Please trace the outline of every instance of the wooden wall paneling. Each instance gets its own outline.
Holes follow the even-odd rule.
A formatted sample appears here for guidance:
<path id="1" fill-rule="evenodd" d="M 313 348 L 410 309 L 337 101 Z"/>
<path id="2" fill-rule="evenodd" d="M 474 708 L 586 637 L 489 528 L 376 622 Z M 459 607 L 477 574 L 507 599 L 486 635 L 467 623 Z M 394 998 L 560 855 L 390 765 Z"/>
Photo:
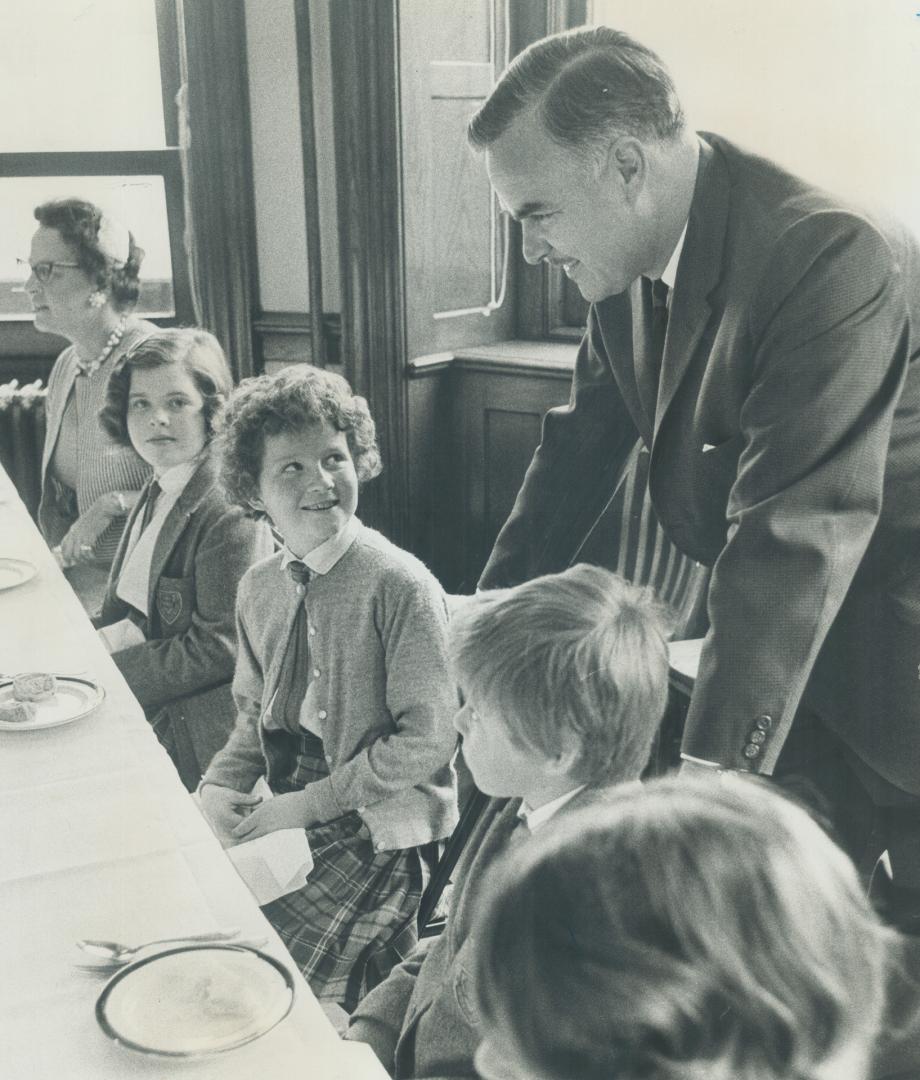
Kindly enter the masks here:
<path id="1" fill-rule="evenodd" d="M 455 380 L 450 356 L 428 358 L 422 365 L 413 365 L 408 386 L 410 424 L 408 439 L 410 470 L 411 529 L 409 546 L 432 570 L 445 585 L 456 577 L 456 560 L 454 522 L 458 500 L 459 474 L 457 470 L 454 417 Z"/>
<path id="2" fill-rule="evenodd" d="M 382 530 L 397 544 L 407 543 L 409 502 L 407 445 L 408 417 L 405 366 L 405 312 L 400 200 L 400 141 L 395 0 L 337 0 L 329 6 L 331 52 L 333 56 L 333 107 L 338 199 L 338 220 L 342 300 L 342 362 L 346 374 L 356 391 L 367 398 L 377 426 L 385 470 L 363 493 L 360 512 L 366 522 Z"/>
<path id="3" fill-rule="evenodd" d="M 322 278 L 322 255 L 320 231 L 320 205 L 317 169 L 317 158 L 313 90 L 313 71 L 310 26 L 310 0 L 294 0 L 297 47 L 305 216 L 307 247 L 307 259 L 312 363 L 323 368 L 327 364 Z"/>
<path id="4" fill-rule="evenodd" d="M 462 592 L 473 591 L 490 552 L 496 536 L 511 510 L 533 453 L 540 441 L 543 415 L 551 408 L 567 401 L 571 371 L 564 369 L 542 372 L 477 370 L 474 362 L 460 361 L 455 420 L 460 435 L 456 466 L 462 479 L 460 497 L 455 511 L 457 544 L 454 559 L 459 574 L 451 586 Z"/>

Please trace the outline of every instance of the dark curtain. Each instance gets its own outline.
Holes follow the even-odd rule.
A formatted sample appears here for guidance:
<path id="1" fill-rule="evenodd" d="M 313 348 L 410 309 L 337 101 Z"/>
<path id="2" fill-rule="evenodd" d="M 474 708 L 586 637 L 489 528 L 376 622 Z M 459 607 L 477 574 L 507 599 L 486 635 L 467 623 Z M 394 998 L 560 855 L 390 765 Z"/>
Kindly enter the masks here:
<path id="1" fill-rule="evenodd" d="M 225 350 L 236 380 L 255 373 L 252 318 L 257 296 L 257 281 L 244 9 L 243 0 L 184 0 L 179 9 L 184 36 L 184 87 L 179 91 L 186 207 L 186 241 L 197 320 L 218 337 Z"/>

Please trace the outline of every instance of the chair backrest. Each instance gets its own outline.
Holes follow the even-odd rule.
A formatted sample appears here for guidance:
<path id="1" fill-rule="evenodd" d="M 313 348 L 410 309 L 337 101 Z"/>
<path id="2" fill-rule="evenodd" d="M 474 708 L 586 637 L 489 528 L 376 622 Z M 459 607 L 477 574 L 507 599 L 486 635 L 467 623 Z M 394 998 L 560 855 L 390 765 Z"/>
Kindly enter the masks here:
<path id="1" fill-rule="evenodd" d="M 704 636 L 706 626 L 706 598 L 710 568 L 700 565 L 676 548 L 661 528 L 650 499 L 648 488 L 649 452 L 640 439 L 631 452 L 623 470 L 623 478 L 614 496 L 579 550 L 576 560 L 594 563 L 615 571 L 636 584 L 650 586 L 673 613 L 675 639 Z"/>
<path id="2" fill-rule="evenodd" d="M 676 548 L 663 532 L 651 503 L 648 490 L 649 451 L 639 439 L 628 457 L 616 492 L 573 561 L 594 563 L 615 571 L 634 583 L 651 587 L 673 613 L 673 636 L 677 640 L 704 635 L 706 628 L 706 600 L 710 568 L 698 564 Z M 426 936 L 441 931 L 443 920 L 434 925 L 428 924 L 444 887 L 488 798 L 473 787 L 463 812 L 424 894 L 419 917 L 419 931 Z M 664 771 L 674 764 L 681 730 L 673 730 L 675 720 L 667 719 L 653 753 L 652 773 Z"/>

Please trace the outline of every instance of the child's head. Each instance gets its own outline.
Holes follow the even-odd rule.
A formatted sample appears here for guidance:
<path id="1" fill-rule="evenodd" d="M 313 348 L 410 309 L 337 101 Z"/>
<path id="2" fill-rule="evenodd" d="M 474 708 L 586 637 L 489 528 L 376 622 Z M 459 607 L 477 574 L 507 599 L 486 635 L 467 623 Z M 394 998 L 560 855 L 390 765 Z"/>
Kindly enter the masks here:
<path id="1" fill-rule="evenodd" d="M 209 441 L 214 430 L 214 417 L 232 389 L 232 377 L 224 353 L 215 337 L 207 331 L 195 328 L 179 328 L 158 331 L 141 340 L 118 364 L 108 381 L 105 404 L 98 415 L 101 426 L 115 442 L 133 447 L 158 475 L 167 469 L 194 459 Z"/>
<path id="2" fill-rule="evenodd" d="M 449 645 L 452 669 L 466 703 L 455 723 L 463 737 L 463 755 L 479 788 L 489 795 L 522 796 L 529 802 L 527 785 L 555 773 L 563 792 L 581 784 L 598 784 L 638 778 L 646 763 L 667 700 L 667 646 L 661 611 L 650 593 L 599 567 L 581 564 L 557 574 L 544 576 L 510 589 L 483 592 L 465 601 L 451 617 Z"/>
<path id="3" fill-rule="evenodd" d="M 294 365 L 273 376 L 263 376 L 243 381 L 232 395 L 221 417 L 222 476 L 230 498 L 249 511 L 267 515 L 293 552 L 302 556 L 340 531 L 355 513 L 359 484 L 379 474 L 381 466 L 373 422 L 364 399 L 353 394 L 347 382 L 339 375 L 307 365 Z"/>
<path id="4" fill-rule="evenodd" d="M 499 881 L 477 939 L 477 991 L 487 1033 L 476 1060 L 486 1078 L 662 1080 L 862 1080 L 884 1003 L 886 956 L 892 935 L 881 926 L 865 898 L 852 864 L 807 813 L 762 782 L 733 777 L 696 780 L 673 776 L 615 793 L 609 805 L 566 816 L 525 848 Z"/>

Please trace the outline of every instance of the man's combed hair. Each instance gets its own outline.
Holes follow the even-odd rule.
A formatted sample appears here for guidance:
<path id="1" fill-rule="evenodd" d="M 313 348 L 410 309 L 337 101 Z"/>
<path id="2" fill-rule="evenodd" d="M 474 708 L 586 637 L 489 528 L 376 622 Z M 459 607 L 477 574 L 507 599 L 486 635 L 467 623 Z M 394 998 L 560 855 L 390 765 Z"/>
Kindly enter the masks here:
<path id="1" fill-rule="evenodd" d="M 601 26 L 574 30 L 539 40 L 516 56 L 469 124 L 468 140 L 475 149 L 482 149 L 501 137 L 519 115 L 532 110 L 540 117 L 548 135 L 563 146 L 582 148 L 608 136 L 628 134 L 641 138 L 669 139 L 684 128 L 685 119 L 672 78 L 656 54 L 620 31 Z"/>
<path id="2" fill-rule="evenodd" d="M 651 593 L 600 567 L 582 563 L 559 574 L 547 575 L 510 589 L 486 591 L 468 599 L 453 613 L 449 630 L 449 651 L 454 675 L 464 694 L 488 705 L 499 716 L 514 741 L 551 758 L 558 754 L 567 735 L 581 751 L 571 777 L 581 783 L 599 783 L 637 777 L 645 766 L 666 703 L 668 663 L 664 612 Z"/>
<path id="3" fill-rule="evenodd" d="M 305 364 L 291 366 L 272 376 L 265 375 L 243 380 L 231 396 L 219 419 L 220 430 L 217 443 L 221 456 L 222 482 L 230 498 L 252 514 L 251 500 L 257 498 L 266 436 L 299 432 L 311 424 L 323 422 L 346 434 L 358 479 L 362 483 L 378 475 L 382 468 L 374 423 L 364 398 L 354 394 L 347 381 L 337 374 Z"/>
<path id="4" fill-rule="evenodd" d="M 109 292 L 114 307 L 120 311 L 130 311 L 135 305 L 140 294 L 139 273 L 145 253 L 136 243 L 133 234 L 129 232 L 129 254 L 125 264 L 116 264 L 100 250 L 98 235 L 103 216 L 102 210 L 93 204 L 78 198 L 65 198 L 44 203 L 35 208 L 34 216 L 40 225 L 58 231 L 65 242 L 74 248 L 76 260 L 98 289 Z"/>
<path id="5" fill-rule="evenodd" d="M 728 777 L 694 780 L 681 775 L 615 791 L 606 806 L 571 814 L 549 827 L 504 868 L 478 936 L 476 987 L 487 1033 L 527 1065 L 527 1077 L 578 1077 L 582 1080 L 780 1080 L 813 1077 L 819 1064 L 854 1045 L 865 1051 L 878 1030 L 885 996 L 886 968 L 897 938 L 874 915 L 848 858 L 804 811 L 762 781 Z"/>

